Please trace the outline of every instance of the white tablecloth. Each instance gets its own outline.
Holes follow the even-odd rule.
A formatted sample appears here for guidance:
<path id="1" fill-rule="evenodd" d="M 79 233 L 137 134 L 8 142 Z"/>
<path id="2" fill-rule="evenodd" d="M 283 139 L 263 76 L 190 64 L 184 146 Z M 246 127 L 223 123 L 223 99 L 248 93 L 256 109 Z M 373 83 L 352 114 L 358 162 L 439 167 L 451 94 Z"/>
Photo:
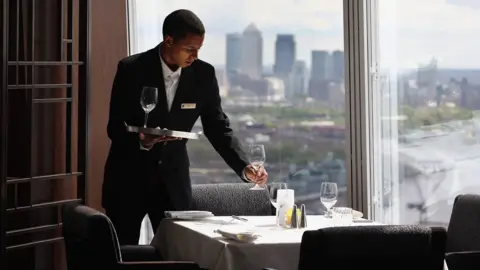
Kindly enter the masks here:
<path id="1" fill-rule="evenodd" d="M 152 242 L 160 251 L 164 260 L 174 260 L 193 261 L 197 263 L 203 268 L 214 270 L 259 270 L 269 267 L 281 270 L 296 270 L 298 266 L 301 238 L 305 230 L 314 230 L 333 226 L 331 219 L 327 219 L 322 216 L 307 216 L 308 229 L 287 229 L 275 227 L 275 217 L 269 216 L 267 217 L 243 217 L 248 219 L 248 224 L 253 225 L 253 230 L 261 236 L 253 243 L 241 243 L 231 240 L 226 240 L 213 231 L 226 226 L 243 226 L 244 222 L 232 221 L 232 217 L 215 217 L 204 220 L 192 221 L 178 221 L 167 219 L 162 221 Z M 379 223 L 359 223 L 355 225 L 370 225 Z"/>

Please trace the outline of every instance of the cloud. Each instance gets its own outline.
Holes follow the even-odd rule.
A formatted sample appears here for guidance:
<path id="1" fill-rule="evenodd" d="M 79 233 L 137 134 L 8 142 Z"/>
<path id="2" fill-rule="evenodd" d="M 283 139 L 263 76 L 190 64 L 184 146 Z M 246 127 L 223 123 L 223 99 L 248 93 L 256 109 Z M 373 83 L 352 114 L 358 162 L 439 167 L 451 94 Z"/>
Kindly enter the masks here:
<path id="1" fill-rule="evenodd" d="M 476 48 L 480 47 L 480 41 L 475 38 L 480 32 L 480 10 L 469 6 L 452 4 L 453 0 L 449 1 L 441 0 L 399 0 L 395 1 L 387 0 L 379 0 L 380 46 L 381 55 L 384 65 L 393 65 L 401 67 L 415 67 L 422 63 L 426 63 L 433 58 L 437 58 L 440 67 L 476 68 L 480 67 L 480 54 Z"/>
<path id="2" fill-rule="evenodd" d="M 463 6 L 473 8 L 480 9 L 480 1 L 476 0 L 447 0 L 446 2 L 453 5 Z"/>
<path id="3" fill-rule="evenodd" d="M 398 0 L 394 1 L 388 0 L 379 0 L 379 16 L 381 21 L 386 25 L 391 25 L 395 24 L 397 28 L 405 30 L 426 32 L 434 30 L 451 31 L 480 31 L 480 10 L 467 6 L 450 4 L 443 0 Z"/>
<path id="4" fill-rule="evenodd" d="M 342 1 L 336 0 L 245 0 L 238 1 L 232 0 L 212 0 L 208 1 L 180 0 L 168 0 L 164 1 L 154 0 L 137 0 L 145 3 L 155 1 L 161 6 L 159 12 L 164 16 L 175 9 L 184 8 L 192 10 L 209 26 L 214 28 L 223 27 L 229 32 L 236 27 L 236 31 L 240 31 L 251 22 L 255 22 L 261 29 L 280 29 L 284 31 L 289 31 L 292 29 L 312 29 L 324 31 L 329 29 L 334 24 L 341 23 L 342 7 Z M 339 20 L 330 20 L 332 14 Z"/>
<path id="5" fill-rule="evenodd" d="M 161 25 L 165 16 L 174 10 L 184 8 L 194 11 L 203 21 L 207 30 L 206 40 L 200 57 L 214 64 L 225 64 L 225 34 L 231 32 L 241 32 L 250 22 L 254 22 L 262 32 L 264 37 L 264 63 L 272 64 L 274 60 L 274 43 L 276 33 L 293 33 L 297 42 L 297 57 L 310 63 L 311 50 L 316 49 L 334 50 L 343 48 L 343 0 L 133 0 L 136 6 L 137 22 L 135 26 L 138 31 L 138 49 L 144 50 L 157 44 L 161 39 Z M 459 67 L 480 67 L 480 54 L 477 50 L 480 44 L 476 37 L 480 32 L 480 0 L 379 0 L 380 44 L 382 59 L 386 65 L 396 65 L 404 67 L 413 67 L 426 62 L 432 57 L 438 58 L 440 66 Z"/>

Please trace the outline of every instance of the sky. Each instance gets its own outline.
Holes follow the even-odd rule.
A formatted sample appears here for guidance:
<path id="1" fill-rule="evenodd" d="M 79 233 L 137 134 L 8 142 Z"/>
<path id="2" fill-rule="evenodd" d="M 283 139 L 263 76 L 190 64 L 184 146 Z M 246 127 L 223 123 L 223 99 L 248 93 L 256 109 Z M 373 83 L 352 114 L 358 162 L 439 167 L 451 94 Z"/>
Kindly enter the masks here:
<path id="1" fill-rule="evenodd" d="M 227 33 L 242 32 L 249 23 L 254 22 L 263 34 L 263 66 L 274 64 L 275 38 L 277 34 L 295 34 L 297 59 L 305 61 L 310 67 L 312 50 L 344 50 L 343 23 L 343 0 L 131 0 L 133 16 L 130 16 L 131 28 L 135 34 L 133 38 L 133 53 L 144 51 L 157 45 L 162 39 L 162 24 L 164 19 L 170 12 L 181 8 L 190 9 L 200 17 L 206 28 L 206 35 L 204 45 L 200 52 L 200 58 L 215 65 L 225 65 L 225 37 Z M 414 68 L 435 58 L 440 68 L 480 68 L 480 8 L 480 0 L 378 0 L 379 42 L 378 46 L 380 66 L 384 68 Z"/>

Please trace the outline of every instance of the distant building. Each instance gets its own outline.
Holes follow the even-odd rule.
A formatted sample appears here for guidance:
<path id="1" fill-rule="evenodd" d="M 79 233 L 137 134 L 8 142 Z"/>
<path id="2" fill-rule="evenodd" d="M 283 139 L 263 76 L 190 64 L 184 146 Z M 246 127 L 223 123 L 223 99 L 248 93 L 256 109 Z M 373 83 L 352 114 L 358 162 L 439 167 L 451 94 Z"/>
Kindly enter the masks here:
<path id="1" fill-rule="evenodd" d="M 251 23 L 244 31 L 242 35 L 242 56 L 241 67 L 240 69 L 242 73 L 247 75 L 253 79 L 261 78 L 263 71 L 263 41 L 262 34 L 255 24 Z"/>
<path id="2" fill-rule="evenodd" d="M 278 34 L 275 45 L 275 62 L 273 70 L 275 75 L 281 78 L 286 78 L 292 71 L 295 61 L 296 44 L 293 35 L 289 34 Z"/>
<path id="3" fill-rule="evenodd" d="M 226 97 L 228 96 L 229 82 L 226 70 L 224 69 L 215 68 L 216 74 L 216 76 L 219 88 L 220 96 L 222 97 Z"/>
<path id="4" fill-rule="evenodd" d="M 344 81 L 345 68 L 344 65 L 344 52 L 339 50 L 337 50 L 332 53 L 332 59 L 331 57 L 332 63 L 331 64 L 332 79 L 337 82 L 341 82 Z"/>
<path id="5" fill-rule="evenodd" d="M 334 51 L 331 55 L 328 51 L 314 50 L 312 53 L 312 63 L 308 92 L 309 96 L 315 99 L 327 102 L 334 107 L 342 106 L 343 102 L 344 88 L 343 89 L 344 73 L 344 52 L 339 50 Z M 334 100 L 334 104 L 330 103 Z"/>
<path id="6" fill-rule="evenodd" d="M 285 85 L 283 80 L 278 78 L 272 77 L 268 77 L 264 79 L 268 82 L 267 83 L 268 87 L 266 96 L 267 100 L 272 101 L 280 101 L 285 99 Z"/>
<path id="7" fill-rule="evenodd" d="M 289 80 L 289 87 L 287 87 L 287 97 L 296 96 L 305 96 L 307 93 L 307 66 L 305 62 L 303 61 L 296 61 L 294 64 Z"/>
<path id="8" fill-rule="evenodd" d="M 238 73 L 240 70 L 242 62 L 242 35 L 238 33 L 231 33 L 226 35 L 226 69 L 227 73 Z"/>
<path id="9" fill-rule="evenodd" d="M 317 82 L 326 80 L 330 78 L 331 71 L 330 58 L 330 53 L 327 51 L 313 50 L 311 56 L 311 73 L 310 80 Z"/>

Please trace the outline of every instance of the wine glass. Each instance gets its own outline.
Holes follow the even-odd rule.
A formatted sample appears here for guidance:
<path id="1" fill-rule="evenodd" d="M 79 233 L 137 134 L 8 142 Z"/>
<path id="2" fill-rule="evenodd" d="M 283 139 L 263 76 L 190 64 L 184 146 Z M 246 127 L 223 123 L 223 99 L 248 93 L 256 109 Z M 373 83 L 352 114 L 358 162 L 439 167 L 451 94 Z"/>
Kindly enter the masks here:
<path id="1" fill-rule="evenodd" d="M 158 101 L 158 89 L 155 87 L 150 87 L 146 86 L 144 87 L 143 87 L 141 96 L 140 103 L 145 113 L 144 125 L 145 129 L 147 126 L 148 116 L 151 111 L 155 108 Z"/>
<path id="2" fill-rule="evenodd" d="M 269 196 L 271 203 L 276 209 L 278 209 L 277 198 L 277 196 L 278 190 L 285 189 L 287 189 L 287 184 L 282 182 L 275 182 L 277 183 L 272 183 L 268 185 L 269 189 L 268 187 Z"/>
<path id="3" fill-rule="evenodd" d="M 321 185 L 320 197 L 321 203 L 325 206 L 326 210 L 326 214 L 328 217 L 331 208 L 337 203 L 338 190 L 337 189 L 337 184 L 333 182 L 323 182 Z"/>
<path id="4" fill-rule="evenodd" d="M 265 162 L 266 158 L 265 149 L 264 150 L 264 145 L 250 145 L 249 148 L 249 153 L 250 163 L 255 170 L 257 171 L 262 168 Z M 254 184 L 256 185 L 249 190 L 261 190 L 266 189 L 258 184 Z"/>
<path id="5" fill-rule="evenodd" d="M 271 203 L 275 208 L 276 210 L 276 223 L 278 226 L 279 222 L 279 210 L 278 212 L 279 204 L 277 199 L 278 197 L 278 191 L 281 190 L 286 190 L 287 188 L 287 184 L 282 182 L 275 182 L 277 183 L 272 183 L 268 185 L 268 189 L 267 189 Z"/>

